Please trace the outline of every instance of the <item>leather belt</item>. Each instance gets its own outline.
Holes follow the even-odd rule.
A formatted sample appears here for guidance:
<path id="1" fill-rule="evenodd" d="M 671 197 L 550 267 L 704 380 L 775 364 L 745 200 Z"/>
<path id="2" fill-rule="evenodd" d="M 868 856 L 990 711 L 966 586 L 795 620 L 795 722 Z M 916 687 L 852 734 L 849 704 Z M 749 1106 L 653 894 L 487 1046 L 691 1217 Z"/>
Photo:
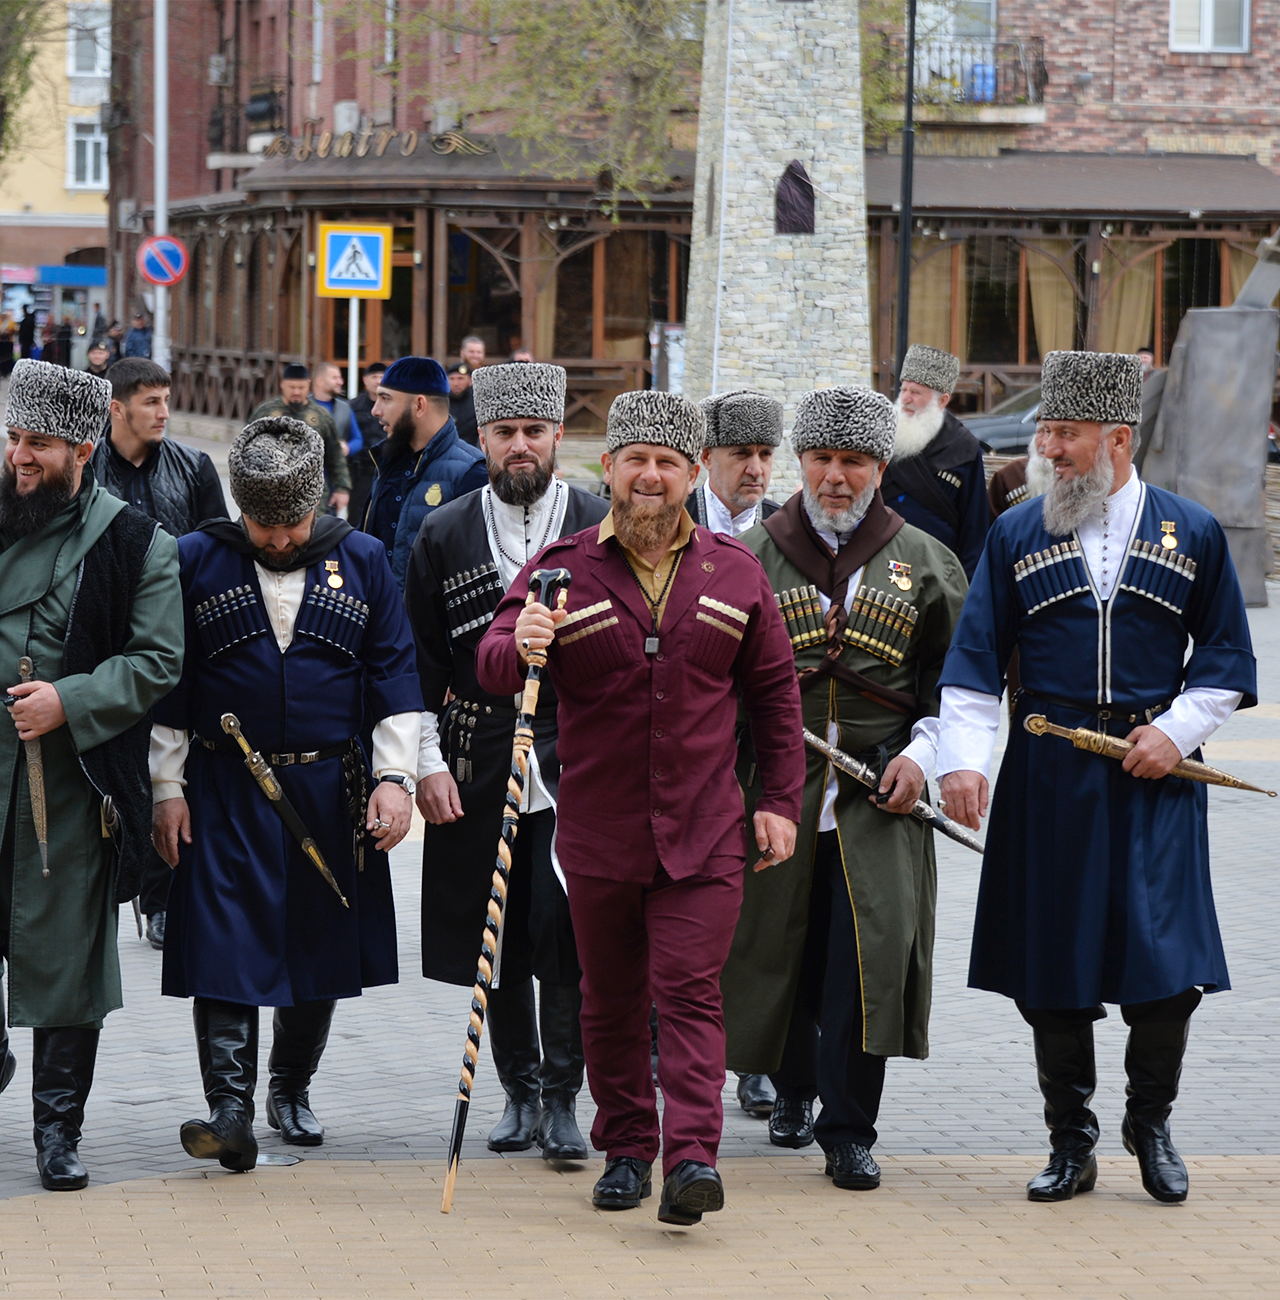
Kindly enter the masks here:
<path id="1" fill-rule="evenodd" d="M 284 767 L 296 765 L 306 765 L 341 756 L 349 751 L 354 741 L 350 740 L 314 751 L 302 751 L 290 753 L 272 753 L 264 755 L 271 767 Z M 241 752 L 237 746 L 220 743 L 197 734 L 192 737 L 208 750 L 240 756 Z"/>
<path id="2" fill-rule="evenodd" d="M 1170 707 L 1172 700 L 1166 700 L 1161 703 L 1136 712 L 1126 712 L 1104 705 L 1068 700 L 1035 691 L 1023 685 L 1019 693 L 1052 705 L 1095 716 L 1101 721 L 1112 720 L 1129 724 L 1150 723 Z"/>

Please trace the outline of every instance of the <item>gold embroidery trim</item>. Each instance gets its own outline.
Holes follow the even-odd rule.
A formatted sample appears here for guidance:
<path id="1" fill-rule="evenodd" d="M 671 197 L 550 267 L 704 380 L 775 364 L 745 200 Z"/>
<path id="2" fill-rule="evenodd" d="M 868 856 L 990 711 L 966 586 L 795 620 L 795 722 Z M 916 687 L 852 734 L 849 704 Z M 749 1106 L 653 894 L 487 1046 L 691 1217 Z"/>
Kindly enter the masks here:
<path id="1" fill-rule="evenodd" d="M 567 636 L 558 635 L 556 639 L 561 646 L 567 646 L 585 637 L 603 630 L 618 623 L 619 619 L 615 616 L 583 628 Z"/>
<path id="2" fill-rule="evenodd" d="M 747 613 L 718 600 L 702 595 L 699 599 L 699 604 L 705 607 L 716 611 L 745 625 L 750 621 Z"/>
<path id="3" fill-rule="evenodd" d="M 739 641 L 743 640 L 743 631 L 736 628 L 712 616 L 699 611 L 696 616 L 697 620 L 705 622 Z"/>
<path id="4" fill-rule="evenodd" d="M 609 610 L 613 607 L 611 601 L 607 599 L 597 603 L 572 612 L 561 622 L 562 629 L 591 616 Z"/>

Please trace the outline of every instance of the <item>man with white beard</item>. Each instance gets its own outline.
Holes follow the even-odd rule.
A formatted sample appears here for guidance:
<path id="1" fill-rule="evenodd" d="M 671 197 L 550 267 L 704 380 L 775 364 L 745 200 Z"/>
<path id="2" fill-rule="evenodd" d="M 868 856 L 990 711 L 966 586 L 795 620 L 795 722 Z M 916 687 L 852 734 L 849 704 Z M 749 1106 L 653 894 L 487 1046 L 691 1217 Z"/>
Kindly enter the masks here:
<path id="1" fill-rule="evenodd" d="M 1206 993 L 1230 987 L 1210 885 L 1205 786 L 1168 775 L 1238 708 L 1256 704 L 1256 673 L 1243 601 L 1222 528 L 1204 507 L 1141 482 L 1132 466 L 1134 430 L 1141 418 L 1141 362 L 1129 355 L 1052 352 L 1044 358 L 1040 446 L 1056 475 L 1044 498 L 1009 509 L 994 523 L 943 669 L 938 769 L 947 815 L 976 830 L 988 803 L 987 777 L 998 724 L 1005 666 L 1016 646 L 1023 683 L 999 776 L 977 903 L 969 985 L 1010 996 L 1031 1027 L 1052 1152 L 1048 1167 L 1028 1184 L 1029 1200 L 1059 1202 L 1096 1185 L 1098 1120 L 1089 1107 L 1096 1084 L 1092 1023 L 1116 1002 L 1130 1031 L 1126 1052 L 1127 1104 L 1121 1134 L 1149 1194 L 1161 1202 L 1181 1202 L 1188 1194 L 1187 1172 L 1172 1143 L 1167 1120 L 1177 1093 L 1190 1016 Z M 1100 730 L 1134 743 L 1122 764 L 1025 729 L 1031 713 L 1066 728 Z"/>
<path id="2" fill-rule="evenodd" d="M 1012 460 L 995 472 L 988 486 L 988 501 L 992 521 L 1007 510 L 1032 498 L 1044 495 L 1053 479 L 1053 466 L 1039 450 L 1040 429 L 1038 425 L 1028 444 L 1027 455 Z"/>
<path id="3" fill-rule="evenodd" d="M 729 1068 L 770 1075 L 778 1096 L 768 1128 L 772 1144 L 799 1149 L 817 1140 L 826 1154 L 826 1172 L 840 1189 L 873 1189 L 881 1176 L 871 1152 L 888 1056 L 927 1057 L 936 878 L 932 831 L 908 816 L 932 767 L 939 675 L 967 586 L 959 560 L 940 543 L 885 506 L 878 488 L 894 447 L 896 416 L 888 398 L 863 387 L 840 387 L 807 393 L 797 411 L 791 442 L 801 459 L 803 489 L 742 541 L 757 554 L 783 613 L 795 658 L 805 726 L 881 772 L 879 796 L 834 769 L 823 756 L 808 750 L 801 823 L 792 869 L 746 876 L 741 915 L 723 980 Z M 754 754 L 741 759 L 749 816 L 761 789 L 754 762 L 778 740 L 756 732 Z M 813 1101 L 820 1096 L 823 1110 L 814 1122 Z"/>
<path id="4" fill-rule="evenodd" d="M 967 577 L 971 579 L 984 545 L 989 522 L 982 452 L 978 441 L 947 407 L 959 378 L 960 362 L 953 354 L 915 343 L 904 357 L 896 403 L 897 433 L 893 458 L 885 473 L 881 490 L 886 505 L 951 549 L 959 558 Z"/>

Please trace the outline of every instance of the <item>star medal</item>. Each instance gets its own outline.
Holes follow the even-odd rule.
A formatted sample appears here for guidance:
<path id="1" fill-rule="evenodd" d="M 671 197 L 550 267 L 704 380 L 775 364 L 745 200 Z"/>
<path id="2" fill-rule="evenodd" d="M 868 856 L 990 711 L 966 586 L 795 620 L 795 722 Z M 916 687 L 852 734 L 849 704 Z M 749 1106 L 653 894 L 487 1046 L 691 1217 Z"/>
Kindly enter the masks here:
<path id="1" fill-rule="evenodd" d="M 903 592 L 909 591 L 912 587 L 911 572 L 911 564 L 889 559 L 888 566 L 890 573 L 890 581 Z"/>
<path id="2" fill-rule="evenodd" d="M 339 589 L 344 585 L 344 581 L 341 575 L 337 572 L 339 563 L 335 560 L 325 560 L 325 568 L 328 573 L 327 582 L 328 586 L 333 589 Z"/>
<path id="3" fill-rule="evenodd" d="M 1161 543 L 1164 549 L 1169 550 L 1175 550 L 1178 545 L 1178 540 L 1174 534 L 1176 525 L 1173 521 L 1163 521 L 1160 526 L 1164 535 Z"/>
<path id="4" fill-rule="evenodd" d="M 442 500 L 442 491 L 440 483 L 433 483 L 427 490 L 425 494 L 425 503 L 430 506 L 434 507 L 440 505 Z"/>

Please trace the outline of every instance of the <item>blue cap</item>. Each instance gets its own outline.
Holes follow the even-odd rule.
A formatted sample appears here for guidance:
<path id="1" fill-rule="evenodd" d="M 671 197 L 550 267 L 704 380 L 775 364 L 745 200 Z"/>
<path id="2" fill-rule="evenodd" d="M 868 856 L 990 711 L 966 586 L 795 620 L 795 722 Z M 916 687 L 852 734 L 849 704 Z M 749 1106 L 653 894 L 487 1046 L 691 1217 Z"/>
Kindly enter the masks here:
<path id="1" fill-rule="evenodd" d="M 442 396 L 448 396 L 450 391 L 447 376 L 443 367 L 434 358 L 409 356 L 398 359 L 389 366 L 382 375 L 379 386 L 406 393 Z"/>

